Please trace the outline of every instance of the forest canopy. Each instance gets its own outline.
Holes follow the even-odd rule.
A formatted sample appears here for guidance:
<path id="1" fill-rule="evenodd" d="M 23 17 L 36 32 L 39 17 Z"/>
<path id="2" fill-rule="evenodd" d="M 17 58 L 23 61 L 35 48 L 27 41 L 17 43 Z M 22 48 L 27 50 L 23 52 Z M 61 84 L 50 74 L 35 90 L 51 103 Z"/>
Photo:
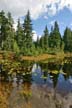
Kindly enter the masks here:
<path id="1" fill-rule="evenodd" d="M 0 13 L 0 50 L 3 51 L 10 51 L 21 54 L 26 55 L 36 55 L 44 53 L 50 53 L 50 54 L 54 53 L 54 54 L 58 52 L 72 52 L 72 32 L 70 28 L 66 27 L 64 33 L 62 37 L 61 35 L 57 21 L 55 21 L 54 26 L 51 27 L 51 31 L 50 34 L 47 26 L 48 25 L 46 25 L 42 35 L 41 38 L 37 37 L 37 41 L 35 43 L 33 40 L 33 28 L 32 21 L 30 16 L 30 12 L 28 11 L 24 19 L 24 21 L 22 25 L 19 18 L 17 24 L 17 30 L 15 31 L 13 27 L 14 21 L 10 12 L 9 11 L 7 15 L 3 10 Z"/>

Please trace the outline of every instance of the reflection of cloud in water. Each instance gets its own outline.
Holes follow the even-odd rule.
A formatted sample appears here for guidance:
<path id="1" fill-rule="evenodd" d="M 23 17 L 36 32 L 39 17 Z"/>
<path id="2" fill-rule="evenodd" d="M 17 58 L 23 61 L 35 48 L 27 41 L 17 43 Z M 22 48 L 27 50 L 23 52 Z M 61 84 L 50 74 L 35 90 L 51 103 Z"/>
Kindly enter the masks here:
<path id="1" fill-rule="evenodd" d="M 41 72 L 41 68 L 38 64 L 38 67 L 37 64 L 34 64 L 32 70 L 32 72 L 36 72 L 40 73 Z"/>
<path id="2" fill-rule="evenodd" d="M 71 78 L 70 76 L 69 81 L 72 85 L 72 77 Z"/>
<path id="3" fill-rule="evenodd" d="M 37 68 L 37 64 L 34 64 L 32 70 L 32 72 L 35 72 Z"/>

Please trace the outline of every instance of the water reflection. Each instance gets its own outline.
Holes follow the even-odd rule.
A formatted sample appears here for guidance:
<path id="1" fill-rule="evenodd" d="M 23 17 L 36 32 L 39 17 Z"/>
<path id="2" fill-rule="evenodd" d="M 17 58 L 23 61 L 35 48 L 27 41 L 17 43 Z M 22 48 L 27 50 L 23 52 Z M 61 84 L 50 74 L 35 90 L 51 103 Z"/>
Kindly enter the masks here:
<path id="1" fill-rule="evenodd" d="M 36 63 L 24 61 L 21 62 L 21 64 L 17 65 L 17 68 L 13 67 L 7 67 L 3 69 L 4 64 L 3 63 L 0 67 L 1 68 L 0 75 L 0 108 L 38 108 L 36 107 L 38 106 L 35 107 L 33 103 L 34 103 L 34 101 L 36 106 L 37 104 L 36 101 L 40 101 L 41 98 L 43 93 L 47 93 L 45 96 L 49 98 L 48 94 L 49 91 L 49 94 L 52 88 L 53 92 L 53 95 L 56 100 L 56 93 L 64 94 L 67 93 L 72 93 L 72 61 L 69 60 L 71 59 L 65 59 L 62 61 L 44 61 Z M 13 68 L 13 72 L 12 73 L 11 71 L 9 75 L 9 68 L 11 70 Z M 41 105 L 40 103 L 40 107 L 38 107 L 39 108 L 41 107 Z M 47 90 L 51 89 L 50 90 L 50 91 Z M 11 66 L 13 66 L 12 64 Z M 45 108 L 47 108 L 46 106 Z"/>
<path id="2" fill-rule="evenodd" d="M 8 82 L 10 83 L 3 82 L 0 82 L 0 108 L 8 108 L 9 105 L 8 100 L 9 96 L 10 97 L 12 89 L 13 89 L 12 83 Z"/>

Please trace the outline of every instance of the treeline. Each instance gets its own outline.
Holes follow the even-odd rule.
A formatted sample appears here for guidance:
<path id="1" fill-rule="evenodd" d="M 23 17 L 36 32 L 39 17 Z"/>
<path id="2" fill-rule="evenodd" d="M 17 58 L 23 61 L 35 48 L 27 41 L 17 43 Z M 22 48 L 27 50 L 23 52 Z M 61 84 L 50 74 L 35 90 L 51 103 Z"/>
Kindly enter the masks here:
<path id="1" fill-rule="evenodd" d="M 29 11 L 28 10 L 27 14 L 24 19 L 24 23 L 22 24 L 20 23 L 20 19 L 18 19 L 17 30 L 15 31 L 13 27 L 14 22 L 12 17 L 11 14 L 12 13 L 5 14 L 4 10 L 3 12 L 2 10 L 0 13 L 0 50 L 6 51 L 10 51 L 18 53 L 25 55 L 37 55 L 43 53 L 55 53 L 63 51 L 64 52 L 72 52 L 72 32 L 70 28 L 66 27 L 65 32 L 64 30 L 64 34 L 65 35 L 61 36 L 59 29 L 58 23 L 56 22 L 55 21 L 54 26 L 51 27 L 51 32 L 49 33 L 47 26 L 46 26 L 42 36 L 39 40 L 39 37 L 37 37 L 37 41 L 35 43 L 33 40 L 33 33 L 32 22 L 31 20 Z"/>

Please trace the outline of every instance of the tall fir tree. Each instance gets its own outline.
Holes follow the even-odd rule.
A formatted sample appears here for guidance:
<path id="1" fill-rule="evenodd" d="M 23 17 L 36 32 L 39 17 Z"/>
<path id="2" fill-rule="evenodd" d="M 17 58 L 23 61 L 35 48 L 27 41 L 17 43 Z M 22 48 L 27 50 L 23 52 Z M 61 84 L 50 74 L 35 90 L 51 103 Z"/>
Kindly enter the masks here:
<path id="1" fill-rule="evenodd" d="M 63 40 L 65 45 L 64 50 L 70 52 L 72 52 L 72 32 L 67 26 L 64 32 Z"/>
<path id="2" fill-rule="evenodd" d="M 2 10 L 0 13 L 0 44 L 1 50 L 3 48 L 3 44 L 6 38 L 6 26 L 8 21 L 6 17 L 5 16 L 5 12 Z"/>
<path id="3" fill-rule="evenodd" d="M 24 48 L 31 49 L 33 43 L 32 42 L 32 35 L 33 37 L 32 29 L 32 25 L 30 16 L 30 12 L 28 11 L 26 16 L 25 17 L 23 26 L 24 32 L 23 40 L 24 42 Z"/>
<path id="4" fill-rule="evenodd" d="M 55 48 L 60 49 L 61 41 L 61 35 L 59 31 L 59 27 L 57 22 L 54 23 L 54 28 L 52 28 L 52 30 L 50 34 L 49 40 L 50 42 L 49 41 L 49 45 L 51 48 Z"/>
<path id="5" fill-rule="evenodd" d="M 19 49 L 21 49 L 23 44 L 23 29 L 21 24 L 20 23 L 20 19 L 18 19 L 18 22 L 16 34 L 16 40 L 19 47 Z"/>
<path id="6" fill-rule="evenodd" d="M 44 48 L 44 39 L 43 34 L 40 39 L 40 46 L 43 50 Z"/>
<path id="7" fill-rule="evenodd" d="M 47 26 L 46 25 L 44 32 L 44 37 L 43 35 L 44 39 L 44 48 L 47 49 L 49 45 L 48 40 L 49 34 Z"/>
<path id="8" fill-rule="evenodd" d="M 49 46 L 48 38 L 49 36 L 48 29 L 46 25 L 45 28 L 43 35 L 40 39 L 40 46 L 44 49 L 42 50 L 47 50 L 47 49 Z"/>
<path id="9" fill-rule="evenodd" d="M 40 41 L 39 36 L 37 36 L 37 40 L 36 47 L 39 47 L 40 45 Z"/>
<path id="10" fill-rule="evenodd" d="M 4 42 L 3 48 L 4 50 L 13 51 L 14 42 L 15 34 L 13 27 L 13 20 L 11 14 L 12 13 L 8 13 L 7 18 L 7 22 L 5 30 L 6 30 L 6 34 L 5 32 L 6 38 Z"/>

